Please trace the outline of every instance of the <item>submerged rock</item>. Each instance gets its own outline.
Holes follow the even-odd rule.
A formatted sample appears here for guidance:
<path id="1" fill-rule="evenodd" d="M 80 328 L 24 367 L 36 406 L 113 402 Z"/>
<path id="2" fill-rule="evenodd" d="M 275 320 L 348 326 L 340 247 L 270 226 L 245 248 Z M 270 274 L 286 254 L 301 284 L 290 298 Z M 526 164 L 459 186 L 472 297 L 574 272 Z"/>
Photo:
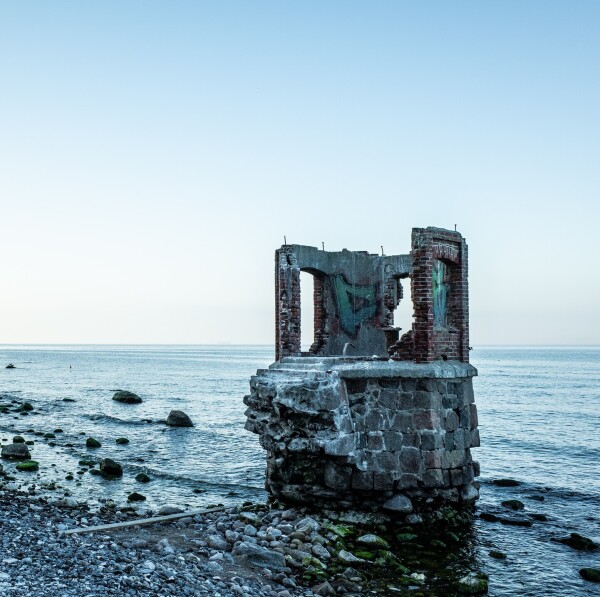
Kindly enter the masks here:
<path id="1" fill-rule="evenodd" d="M 117 445 L 125 445 L 130 443 L 130 442 L 127 438 L 123 437 L 120 437 L 115 440 Z"/>
<path id="2" fill-rule="evenodd" d="M 151 481 L 150 477 L 147 474 L 143 473 L 138 473 L 140 474 L 136 475 L 135 480 L 142 483 L 147 483 Z"/>
<path id="3" fill-rule="evenodd" d="M 172 410 L 169 414 L 166 420 L 166 424 L 170 426 L 177 427 L 194 427 L 193 423 L 187 414 L 182 411 L 178 410 Z"/>
<path id="4" fill-rule="evenodd" d="M 105 458 L 100 463 L 100 472 L 103 477 L 108 478 L 115 478 L 123 476 L 123 470 L 121 465 L 117 462 L 109 458 Z"/>
<path id="5" fill-rule="evenodd" d="M 134 393 L 129 391 L 119 390 L 114 394 L 112 399 L 118 402 L 126 404 L 137 404 L 142 403 L 142 398 L 138 396 L 138 395 Z"/>
<path id="6" fill-rule="evenodd" d="M 509 499 L 511 500 L 506 500 L 502 502 L 501 503 L 502 506 L 508 509 L 515 510 L 523 510 L 524 508 L 524 504 L 520 500 L 514 499 Z"/>
<path id="7" fill-rule="evenodd" d="M 584 579 L 591 582 L 600 583 L 600 569 L 592 568 L 582 568 L 579 572 L 580 576 Z"/>
<path id="8" fill-rule="evenodd" d="M 475 595 L 480 594 L 484 594 L 488 592 L 488 580 L 481 576 L 470 573 L 459 579 L 457 586 L 458 592 L 464 594 L 471 594 Z"/>
<path id="9" fill-rule="evenodd" d="M 127 498 L 129 502 L 133 502 L 144 501 L 147 499 L 144 495 L 137 492 L 132 492 Z"/>
<path id="10" fill-rule="evenodd" d="M 497 486 L 502 487 L 512 487 L 519 486 L 520 482 L 513 479 L 494 479 L 496 480 L 492 480 L 492 483 Z"/>
<path id="11" fill-rule="evenodd" d="M 28 460 L 32 457 L 26 444 L 22 443 L 14 443 L 7 445 L 3 446 L 1 452 L 1 457 L 7 459 L 24 460 Z"/>
<path id="12" fill-rule="evenodd" d="M 594 551 L 598 550 L 600 546 L 592 540 L 584 536 L 577 533 L 573 533 L 568 537 L 554 540 L 572 548 L 579 551 Z"/>

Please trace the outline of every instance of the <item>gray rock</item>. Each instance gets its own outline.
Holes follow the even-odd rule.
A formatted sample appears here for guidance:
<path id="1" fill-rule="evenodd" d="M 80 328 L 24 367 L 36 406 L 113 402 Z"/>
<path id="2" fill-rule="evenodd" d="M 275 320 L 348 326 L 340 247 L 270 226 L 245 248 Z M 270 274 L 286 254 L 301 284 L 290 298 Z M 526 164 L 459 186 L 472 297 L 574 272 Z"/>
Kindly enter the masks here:
<path id="1" fill-rule="evenodd" d="M 261 568 L 267 568 L 271 570 L 283 570 L 286 566 L 286 561 L 284 555 L 279 553 L 249 542 L 243 541 L 234 548 L 233 555 L 238 558 L 246 560 L 249 563 Z"/>
<path id="2" fill-rule="evenodd" d="M 7 445 L 3 446 L 1 452 L 1 457 L 6 459 L 25 460 L 29 460 L 31 457 L 31 455 L 26 444 L 22 443 L 14 443 Z"/>
<path id="3" fill-rule="evenodd" d="M 413 509 L 412 503 L 408 497 L 401 495 L 396 495 L 391 498 L 385 502 L 383 508 L 388 511 L 401 514 L 409 514 Z"/>
<path id="4" fill-rule="evenodd" d="M 217 534 L 213 534 L 208 536 L 206 539 L 207 544 L 210 548 L 222 551 L 229 549 L 229 543 L 225 538 Z"/>
<path id="5" fill-rule="evenodd" d="M 166 506 L 163 506 L 159 509 L 158 514 L 162 516 L 176 514 L 184 512 L 185 511 L 180 508 L 168 505 L 164 505 Z"/>
<path id="6" fill-rule="evenodd" d="M 169 414 L 166 420 L 166 425 L 174 427 L 194 427 L 193 423 L 187 414 L 182 411 L 178 410 L 172 410 Z"/>
<path id="7" fill-rule="evenodd" d="M 337 556 L 339 561 L 344 564 L 352 565 L 353 564 L 361 563 L 366 561 L 345 550 L 340 550 Z"/>
<path id="8" fill-rule="evenodd" d="M 119 390 L 114 394 L 112 399 L 118 402 L 128 404 L 137 404 L 142 403 L 142 398 L 135 394 L 129 391 Z"/>
<path id="9" fill-rule="evenodd" d="M 123 470 L 121 465 L 117 462 L 109 458 L 107 458 L 100 461 L 100 471 L 102 476 L 106 478 L 114 478 L 123 476 Z"/>
<path id="10" fill-rule="evenodd" d="M 389 549 L 389 545 L 387 541 L 380 537 L 374 534 L 365 534 L 367 535 L 360 536 L 357 540 L 358 543 L 364 545 L 373 547 L 377 547 L 383 549 Z"/>

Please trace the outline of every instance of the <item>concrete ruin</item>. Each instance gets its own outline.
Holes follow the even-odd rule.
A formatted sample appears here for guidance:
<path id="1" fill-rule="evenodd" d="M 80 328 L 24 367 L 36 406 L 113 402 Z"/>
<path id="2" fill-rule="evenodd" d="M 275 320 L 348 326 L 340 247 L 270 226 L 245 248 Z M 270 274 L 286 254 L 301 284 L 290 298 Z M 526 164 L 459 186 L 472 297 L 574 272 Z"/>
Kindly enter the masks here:
<path id="1" fill-rule="evenodd" d="M 458 232 L 429 227 L 413 229 L 410 254 L 390 256 L 351 251 L 329 252 L 306 246 L 284 245 L 275 252 L 276 362 L 251 378 L 251 392 L 245 399 L 248 430 L 258 434 L 267 455 L 266 488 L 278 499 L 323 507 L 382 510 L 405 516 L 429 511 L 446 504 L 460 506 L 473 503 L 478 497 L 478 464 L 472 460 L 470 448 L 480 446 L 472 383 L 477 371 L 469 362 L 468 287 L 467 243 Z M 307 352 L 301 352 L 300 274 L 303 270 L 314 275 L 314 341 Z M 410 277 L 413 308 L 413 328 L 402 334 L 393 324 L 393 312 L 403 298 L 402 280 Z"/>

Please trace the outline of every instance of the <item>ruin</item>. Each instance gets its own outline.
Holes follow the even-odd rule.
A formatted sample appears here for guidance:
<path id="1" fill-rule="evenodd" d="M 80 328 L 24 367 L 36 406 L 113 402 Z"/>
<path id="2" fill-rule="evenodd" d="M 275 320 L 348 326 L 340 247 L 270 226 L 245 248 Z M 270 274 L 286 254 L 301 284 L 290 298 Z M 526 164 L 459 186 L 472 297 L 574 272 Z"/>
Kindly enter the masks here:
<path id="1" fill-rule="evenodd" d="M 466 242 L 458 232 L 432 227 L 413 229 L 411 252 L 406 255 L 376 255 L 361 251 L 328 252 L 307 246 L 285 244 L 275 253 L 276 360 L 267 370 L 259 370 L 250 381 L 251 393 L 246 398 L 246 429 L 259 435 L 261 445 L 267 452 L 266 488 L 278 499 L 323 507 L 382 510 L 402 516 L 426 512 L 448 503 L 459 507 L 477 500 L 479 465 L 471 459 L 471 448 L 479 446 L 479 431 L 471 378 L 478 373 L 469 363 L 468 259 Z M 306 353 L 301 350 L 300 274 L 303 270 L 314 275 L 314 341 Z M 394 310 L 404 298 L 402 280 L 410 277 L 413 312 L 412 328 L 404 333 L 394 325 Z"/>

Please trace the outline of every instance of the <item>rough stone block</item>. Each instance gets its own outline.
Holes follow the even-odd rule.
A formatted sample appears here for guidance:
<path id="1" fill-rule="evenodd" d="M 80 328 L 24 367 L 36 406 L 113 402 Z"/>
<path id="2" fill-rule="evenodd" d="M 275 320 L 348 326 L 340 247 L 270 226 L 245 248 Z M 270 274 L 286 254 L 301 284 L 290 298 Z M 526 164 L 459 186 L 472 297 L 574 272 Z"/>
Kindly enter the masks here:
<path id="1" fill-rule="evenodd" d="M 421 469 L 421 453 L 419 449 L 410 447 L 404 447 L 400 453 L 400 466 L 403 473 L 418 474 Z"/>
<path id="2" fill-rule="evenodd" d="M 395 413 L 393 422 L 391 428 L 393 431 L 407 432 L 413 429 L 414 425 L 412 412 L 408 411 L 400 411 Z"/>
<path id="3" fill-rule="evenodd" d="M 466 460 L 466 454 L 465 450 L 455 450 L 449 451 L 445 450 L 443 454 L 442 461 L 442 467 L 446 469 L 456 468 L 461 467 L 465 464 Z"/>
<path id="4" fill-rule="evenodd" d="M 394 410 L 398 410 L 401 408 L 400 403 L 400 394 L 398 390 L 388 389 L 382 389 L 376 401 L 377 405 L 381 407 Z"/>
<path id="5" fill-rule="evenodd" d="M 420 433 L 421 441 L 421 450 L 428 451 L 443 448 L 444 446 L 444 436 L 449 435 L 439 431 L 424 431 Z"/>
<path id="6" fill-rule="evenodd" d="M 478 419 L 477 408 L 475 404 L 471 404 L 470 407 L 470 418 L 471 424 L 469 428 L 474 429 L 478 427 Z"/>
<path id="7" fill-rule="evenodd" d="M 364 472 L 355 470 L 352 474 L 352 488 L 359 490 L 373 490 L 374 485 L 373 472 Z"/>
<path id="8" fill-rule="evenodd" d="M 416 390 L 417 384 L 417 380 L 413 379 L 403 379 L 401 383 L 402 389 L 405 392 L 413 392 Z"/>
<path id="9" fill-rule="evenodd" d="M 374 472 L 383 472 L 398 471 L 400 467 L 399 462 L 399 457 L 397 453 L 389 452 L 382 452 L 373 454 Z"/>
<path id="10" fill-rule="evenodd" d="M 374 472 L 374 490 L 393 490 L 395 482 L 395 475 L 391 472 Z"/>
<path id="11" fill-rule="evenodd" d="M 386 431 L 383 433 L 384 445 L 384 449 L 388 451 L 400 451 L 404 445 L 403 440 L 403 435 L 401 432 L 393 431 Z"/>
<path id="12" fill-rule="evenodd" d="M 446 450 L 450 450 L 450 451 L 455 449 L 455 432 L 447 432 L 445 435 L 445 441 L 444 443 Z"/>
<path id="13" fill-rule="evenodd" d="M 459 468 L 460 469 L 452 469 L 448 472 L 450 472 L 450 478 L 452 485 L 457 486 L 461 485 L 464 483 L 463 478 L 463 470 Z"/>
<path id="14" fill-rule="evenodd" d="M 470 437 L 470 432 L 459 427 L 454 433 L 454 450 L 463 450 L 469 447 Z"/>
<path id="15" fill-rule="evenodd" d="M 470 429 L 471 421 L 470 416 L 471 410 L 469 405 L 465 405 L 459 409 L 459 426 L 466 429 Z"/>
<path id="16" fill-rule="evenodd" d="M 346 382 L 346 387 L 348 394 L 361 394 L 365 392 L 367 388 L 367 380 L 361 379 L 347 379 Z"/>
<path id="17" fill-rule="evenodd" d="M 371 409 L 365 416 L 365 429 L 368 433 L 368 431 L 382 430 L 384 426 L 385 419 L 382 413 L 379 409 Z"/>
<path id="18" fill-rule="evenodd" d="M 446 485 L 443 474 L 442 470 L 438 469 L 430 469 L 425 471 L 423 475 L 423 483 L 425 487 L 433 488 L 436 487 L 443 487 Z"/>
<path id="19" fill-rule="evenodd" d="M 436 392 L 420 391 L 416 391 L 414 394 L 414 407 L 418 409 L 433 410 L 437 410 L 441 408 L 442 404 L 442 400 L 440 394 Z"/>
<path id="20" fill-rule="evenodd" d="M 415 474 L 402 473 L 396 483 L 396 488 L 401 490 L 406 489 L 417 487 L 419 482 L 420 476 Z"/>
<path id="21" fill-rule="evenodd" d="M 383 434 L 380 430 L 375 432 L 367 432 L 367 449 L 372 450 L 384 450 L 385 448 Z"/>
<path id="22" fill-rule="evenodd" d="M 472 464 L 474 477 L 479 477 L 480 475 L 480 463 L 476 461 L 473 461 Z"/>
<path id="23" fill-rule="evenodd" d="M 382 388 L 393 389 L 398 390 L 400 386 L 400 380 L 398 379 L 380 379 L 379 382 L 379 386 Z"/>
<path id="24" fill-rule="evenodd" d="M 436 429 L 440 427 L 440 418 L 438 412 L 431 410 L 419 410 L 414 413 L 413 418 L 414 424 L 416 429 Z"/>
<path id="25" fill-rule="evenodd" d="M 398 410 L 410 410 L 414 408 L 414 392 L 399 392 L 399 397 Z"/>
<path id="26" fill-rule="evenodd" d="M 342 467 L 330 462 L 327 462 L 324 468 L 324 481 L 325 485 L 335 490 L 342 491 L 350 488 L 352 480 L 352 471 L 350 467 Z"/>
<path id="27" fill-rule="evenodd" d="M 324 451 L 326 455 L 343 456 L 348 455 L 354 451 L 356 446 L 356 434 L 348 434 L 329 441 L 324 446 Z"/>
<path id="28" fill-rule="evenodd" d="M 475 477 L 473 463 L 470 463 L 466 465 L 468 466 L 463 467 L 462 472 L 463 470 L 463 483 L 466 484 L 471 483 L 473 482 Z"/>
<path id="29" fill-rule="evenodd" d="M 442 469 L 442 462 L 443 450 L 434 450 L 422 452 L 424 460 L 424 464 L 426 469 L 435 469 L 433 468 Z"/>
<path id="30" fill-rule="evenodd" d="M 446 431 L 450 432 L 454 431 L 458 428 L 459 424 L 459 418 L 457 414 L 454 410 L 447 410 L 445 418 L 445 427 Z"/>
<path id="31" fill-rule="evenodd" d="M 416 447 L 416 448 L 420 447 L 421 441 L 421 435 L 417 432 L 413 431 L 411 432 L 407 432 L 403 433 L 403 442 L 404 446 L 409 447 Z"/>
<path id="32" fill-rule="evenodd" d="M 442 401 L 443 407 L 449 409 L 456 409 L 460 406 L 461 402 L 459 398 L 456 394 L 450 394 L 450 393 L 443 396 Z"/>

